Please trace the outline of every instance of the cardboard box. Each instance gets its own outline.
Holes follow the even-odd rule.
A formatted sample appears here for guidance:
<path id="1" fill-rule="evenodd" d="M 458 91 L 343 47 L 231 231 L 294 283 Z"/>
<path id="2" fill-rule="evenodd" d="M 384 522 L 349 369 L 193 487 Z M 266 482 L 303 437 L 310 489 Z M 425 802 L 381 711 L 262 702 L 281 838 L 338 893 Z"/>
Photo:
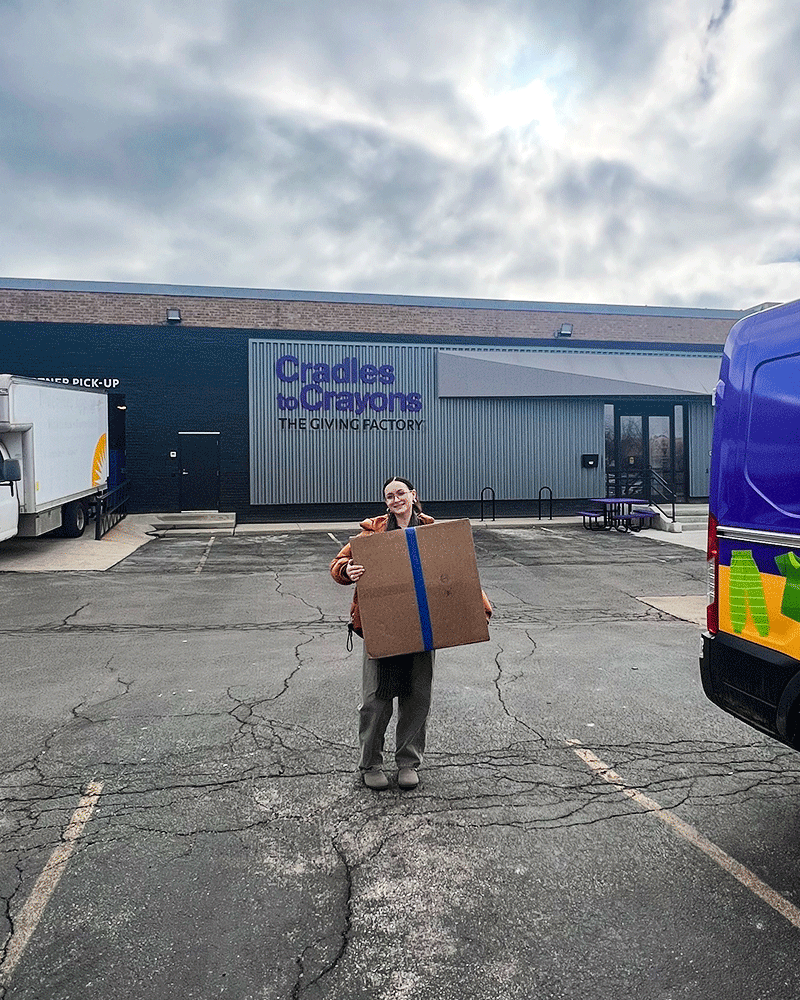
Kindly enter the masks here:
<path id="1" fill-rule="evenodd" d="M 353 560 L 366 568 L 358 584 L 358 599 L 366 650 L 372 659 L 487 641 L 489 636 L 475 556 L 470 521 L 464 520 L 437 523 L 350 539 Z"/>

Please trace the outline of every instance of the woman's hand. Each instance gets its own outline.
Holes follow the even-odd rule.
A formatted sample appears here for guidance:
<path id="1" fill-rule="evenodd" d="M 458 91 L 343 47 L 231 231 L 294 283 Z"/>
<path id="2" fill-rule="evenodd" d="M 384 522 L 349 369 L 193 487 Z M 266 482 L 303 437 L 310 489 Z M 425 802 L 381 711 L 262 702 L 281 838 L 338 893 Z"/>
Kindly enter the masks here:
<path id="1" fill-rule="evenodd" d="M 353 582 L 357 582 L 364 573 L 365 569 L 362 565 L 356 564 L 351 560 L 349 560 L 345 568 L 345 572 L 348 578 Z"/>

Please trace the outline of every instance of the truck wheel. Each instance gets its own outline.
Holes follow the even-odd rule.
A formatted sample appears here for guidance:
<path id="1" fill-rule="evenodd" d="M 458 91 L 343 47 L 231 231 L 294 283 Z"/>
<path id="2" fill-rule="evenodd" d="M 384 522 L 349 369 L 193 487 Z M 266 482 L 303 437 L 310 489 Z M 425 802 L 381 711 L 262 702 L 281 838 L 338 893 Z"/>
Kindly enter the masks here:
<path id="1" fill-rule="evenodd" d="M 796 750 L 800 749 L 800 701 L 795 701 L 788 714 L 787 724 L 786 741 L 790 746 Z"/>
<path id="2" fill-rule="evenodd" d="M 86 509 L 84 505 L 81 501 L 73 501 L 64 506 L 62 512 L 62 525 L 61 532 L 64 537 L 76 538 L 82 536 L 86 527 L 87 519 Z"/>

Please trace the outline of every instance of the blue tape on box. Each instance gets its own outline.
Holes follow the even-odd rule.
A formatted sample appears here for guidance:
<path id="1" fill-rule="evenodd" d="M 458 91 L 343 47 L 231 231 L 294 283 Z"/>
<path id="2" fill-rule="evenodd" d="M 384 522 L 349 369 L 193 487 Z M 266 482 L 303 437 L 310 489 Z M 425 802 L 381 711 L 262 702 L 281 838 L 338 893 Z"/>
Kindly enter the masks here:
<path id="1" fill-rule="evenodd" d="M 434 649 L 432 626 L 418 542 L 414 528 L 406 528 L 405 532 L 417 602 L 424 649 L 428 651 Z"/>

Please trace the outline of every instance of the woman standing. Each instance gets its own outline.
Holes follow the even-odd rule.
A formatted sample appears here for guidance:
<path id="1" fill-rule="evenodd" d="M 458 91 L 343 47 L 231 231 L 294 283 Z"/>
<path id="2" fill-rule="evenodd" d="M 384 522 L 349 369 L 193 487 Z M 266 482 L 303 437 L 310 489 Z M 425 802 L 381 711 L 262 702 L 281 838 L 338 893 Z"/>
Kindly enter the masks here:
<path id="1" fill-rule="evenodd" d="M 414 789 L 419 781 L 417 771 L 423 760 L 431 700 L 434 651 L 428 651 L 377 660 L 369 658 L 365 649 L 363 654 L 362 697 L 359 732 L 361 753 L 359 766 L 365 786 L 381 791 L 390 785 L 382 768 L 385 733 L 393 713 L 394 697 L 398 700 L 395 759 L 398 770 L 398 786 L 402 789 Z M 384 483 L 383 492 L 388 514 L 361 521 L 362 536 L 435 522 L 433 518 L 423 513 L 415 489 L 410 481 L 401 477 L 392 477 Z M 348 542 L 331 562 L 330 571 L 334 581 L 344 585 L 357 583 L 364 573 L 364 566 L 353 563 L 351 548 Z M 351 607 L 351 619 L 354 630 L 361 635 L 361 623 L 356 589 Z M 487 618 L 491 615 L 491 608 L 484 596 Z"/>

